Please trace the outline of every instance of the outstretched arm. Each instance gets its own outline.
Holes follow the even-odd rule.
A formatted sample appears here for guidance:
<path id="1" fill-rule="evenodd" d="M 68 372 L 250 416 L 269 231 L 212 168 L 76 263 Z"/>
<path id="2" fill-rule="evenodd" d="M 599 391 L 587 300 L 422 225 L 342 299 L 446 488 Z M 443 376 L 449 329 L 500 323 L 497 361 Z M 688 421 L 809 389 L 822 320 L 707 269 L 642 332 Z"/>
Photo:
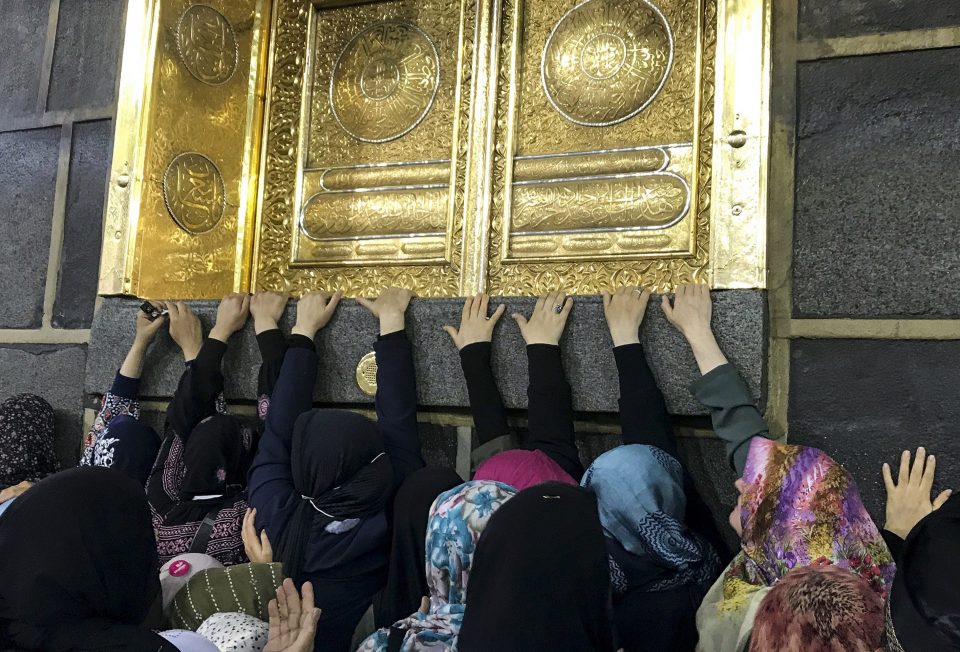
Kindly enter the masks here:
<path id="1" fill-rule="evenodd" d="M 258 377 L 258 417 L 265 422 L 271 398 L 281 370 L 288 343 L 278 325 L 289 300 L 289 294 L 277 292 L 259 292 L 251 298 L 250 311 L 253 318 L 256 336 L 261 356 L 261 364 Z"/>
<path id="2" fill-rule="evenodd" d="M 277 540 L 282 526 L 300 498 L 295 492 L 291 466 L 291 457 L 294 428 L 297 418 L 311 408 L 318 369 L 318 358 L 314 343 L 315 334 L 329 323 L 341 298 L 341 293 L 316 292 L 305 295 L 297 304 L 297 319 L 272 396 L 270 408 L 266 415 L 265 429 L 248 476 L 248 502 L 256 511 L 257 528 L 266 528 L 270 536 Z"/>
<path id="3" fill-rule="evenodd" d="M 742 474 L 752 438 L 757 436 L 768 437 L 768 428 L 750 393 L 736 369 L 729 363 L 721 350 L 711 329 L 712 305 L 709 288 L 704 285 L 682 285 L 677 287 L 673 303 L 665 296 L 662 301 L 662 307 L 668 319 L 686 338 L 692 349 L 702 376 L 690 389 L 696 398 L 710 409 L 715 432 L 726 444 L 728 460 L 738 474 Z"/>
<path id="4" fill-rule="evenodd" d="M 639 336 L 639 331 L 650 297 L 650 291 L 639 287 L 627 286 L 619 289 L 614 293 L 603 292 L 605 315 L 614 347 L 614 354 L 618 370 L 620 393 L 619 402 L 623 444 L 645 444 L 658 447 L 676 458 L 678 454 L 674 432 L 664 398 L 647 363 Z"/>
<path id="5" fill-rule="evenodd" d="M 942 507 L 952 495 L 952 490 L 945 490 L 931 500 L 936 468 L 936 458 L 932 455 L 927 456 L 924 448 L 919 446 L 911 467 L 911 454 L 909 450 L 902 451 L 897 482 L 893 480 L 890 464 L 884 463 L 882 467 L 882 473 L 887 495 L 885 524 L 881 533 L 890 550 L 895 562 L 899 562 L 905 540 L 912 529 L 926 516 Z"/>
<path id="6" fill-rule="evenodd" d="M 489 297 L 485 294 L 479 294 L 465 300 L 459 329 L 452 326 L 445 326 L 444 330 L 449 334 L 460 353 L 461 364 L 467 386 L 471 409 L 480 447 L 500 437 L 510 435 L 505 408 L 492 371 L 491 363 L 493 330 L 505 311 L 505 305 L 498 306 L 493 315 L 489 316 Z"/>
<path id="7" fill-rule="evenodd" d="M 405 331 L 405 314 L 413 295 L 411 291 L 395 288 L 386 288 L 376 300 L 358 299 L 359 303 L 379 319 L 380 335 L 374 347 L 377 361 L 377 391 L 375 402 L 378 419 L 378 428 L 383 437 L 384 449 L 393 466 L 395 486 L 399 486 L 410 473 L 424 466 L 417 417 L 418 401 L 412 347 L 411 343 Z"/>
<path id="8" fill-rule="evenodd" d="M 530 448 L 542 450 L 554 460 L 578 482 L 583 472 L 575 439 L 572 390 L 564 374 L 559 343 L 573 305 L 573 299 L 562 292 L 553 292 L 540 297 L 529 320 L 518 313 L 512 316 L 519 326 L 527 346 L 529 376 L 528 397 L 528 424 L 530 436 L 529 442 Z"/>

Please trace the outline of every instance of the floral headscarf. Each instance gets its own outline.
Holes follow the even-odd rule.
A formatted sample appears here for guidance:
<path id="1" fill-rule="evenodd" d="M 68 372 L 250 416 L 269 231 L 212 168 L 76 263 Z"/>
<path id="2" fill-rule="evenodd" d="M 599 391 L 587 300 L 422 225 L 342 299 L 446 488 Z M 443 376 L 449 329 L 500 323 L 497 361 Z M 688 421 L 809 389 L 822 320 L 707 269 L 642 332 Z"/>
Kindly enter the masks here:
<path id="1" fill-rule="evenodd" d="M 0 489 L 19 484 L 24 481 L 37 481 L 58 471 L 60 467 L 54 448 L 55 433 L 54 410 L 47 401 L 37 395 L 21 394 L 7 399 L 0 406 Z"/>
<path id="2" fill-rule="evenodd" d="M 829 563 L 860 576 L 884 599 L 891 585 L 896 569 L 891 555 L 878 530 L 864 507 L 854 480 L 839 464 L 820 449 L 781 444 L 757 436 L 752 442 L 742 479 L 746 486 L 742 494 L 740 516 L 743 527 L 741 550 L 711 589 L 698 612 L 697 619 L 702 648 L 721 651 L 737 649 L 749 631 L 753 616 L 765 591 L 794 568 Z"/>
<path id="3" fill-rule="evenodd" d="M 426 574 L 429 591 L 430 608 L 428 614 L 416 613 L 386 629 L 379 630 L 365 640 L 357 652 L 382 652 L 388 649 L 391 632 L 406 630 L 400 648 L 401 652 L 447 652 L 454 649 L 464 613 L 468 578 L 477 543 L 491 516 L 507 501 L 518 492 L 512 487 L 499 482 L 484 480 L 467 482 L 438 496 L 431 509 L 426 538 Z"/>

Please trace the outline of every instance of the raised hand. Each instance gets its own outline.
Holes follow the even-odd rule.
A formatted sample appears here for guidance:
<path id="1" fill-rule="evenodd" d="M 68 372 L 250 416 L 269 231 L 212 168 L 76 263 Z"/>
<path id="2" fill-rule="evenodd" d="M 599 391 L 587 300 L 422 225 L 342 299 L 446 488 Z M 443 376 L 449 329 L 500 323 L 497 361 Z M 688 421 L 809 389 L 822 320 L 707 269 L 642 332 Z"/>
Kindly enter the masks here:
<path id="1" fill-rule="evenodd" d="M 469 297 L 465 300 L 459 329 L 449 325 L 442 327 L 451 337 L 458 349 L 462 349 L 468 345 L 480 342 L 490 342 L 495 326 L 504 313 L 506 308 L 505 304 L 500 304 L 492 315 L 488 317 L 489 296 L 485 294 L 479 294 L 474 297 Z"/>
<path id="2" fill-rule="evenodd" d="M 254 563 L 273 563 L 273 552 L 271 543 L 267 535 L 266 530 L 262 530 L 258 537 L 255 526 L 256 509 L 247 508 L 244 518 L 241 531 L 245 552 L 249 560 Z"/>
<path id="3" fill-rule="evenodd" d="M 651 295 L 650 291 L 644 288 L 635 286 L 625 286 L 612 293 L 604 291 L 602 295 L 606 320 L 615 347 L 639 342 L 639 330 Z"/>
<path id="4" fill-rule="evenodd" d="M 334 293 L 326 292 L 313 292 L 305 294 L 297 303 L 296 323 L 292 331 L 293 334 L 298 334 L 313 339 L 318 331 L 327 325 L 333 316 L 343 295 L 340 290 Z"/>
<path id="5" fill-rule="evenodd" d="M 694 285 L 681 285 L 676 288 L 672 306 L 668 297 L 664 295 L 661 305 L 668 320 L 688 339 L 702 335 L 711 331 L 712 303 L 708 286 L 700 284 Z"/>
<path id="6" fill-rule="evenodd" d="M 251 299 L 249 293 L 231 293 L 223 298 L 218 307 L 215 325 L 211 331 L 209 337 L 226 343 L 232 335 L 243 328 L 248 318 Z"/>
<path id="7" fill-rule="evenodd" d="M 253 317 L 256 335 L 268 330 L 276 329 L 279 321 L 283 314 L 290 297 L 289 293 L 281 292 L 258 292 L 250 299 L 250 313 Z"/>
<path id="8" fill-rule="evenodd" d="M 945 490 L 931 501 L 931 495 L 936 467 L 936 458 L 932 455 L 926 456 L 925 449 L 921 446 L 917 451 L 911 468 L 911 454 L 909 450 L 902 451 L 898 478 L 895 485 L 892 477 L 890 465 L 883 463 L 882 473 L 887 495 L 885 529 L 904 539 L 919 521 L 942 506 L 952 494 L 952 490 Z"/>
<path id="9" fill-rule="evenodd" d="M 194 360 L 199 353 L 203 342 L 203 333 L 200 321 L 187 304 L 180 302 L 165 302 L 164 306 L 168 311 L 170 336 L 182 350 L 186 363 Z"/>
<path id="10" fill-rule="evenodd" d="M 263 652 L 311 652 L 314 648 L 314 640 L 316 633 L 316 626 L 320 616 L 320 609 L 315 607 L 313 588 L 311 582 L 304 583 L 302 587 L 303 596 L 297 593 L 294 582 L 288 577 L 277 590 L 276 599 L 270 601 L 268 606 L 269 620 L 268 642 Z"/>
<path id="11" fill-rule="evenodd" d="M 513 313 L 512 318 L 517 322 L 526 344 L 541 344 L 558 345 L 573 306 L 573 297 L 567 297 L 564 292 L 551 292 L 540 297 L 529 320 L 519 313 Z"/>
<path id="12" fill-rule="evenodd" d="M 151 342 L 155 336 L 163 327 L 167 322 L 167 317 L 164 315 L 152 320 L 141 310 L 137 310 L 135 338 L 134 343 L 146 346 Z M 157 310 L 161 310 L 163 305 L 156 302 L 150 302 Z"/>
<path id="13" fill-rule="evenodd" d="M 405 314 L 410 302 L 415 295 L 409 290 L 398 288 L 385 288 L 376 300 L 371 300 L 364 298 L 358 298 L 358 302 L 379 319 L 380 325 L 380 334 L 384 335 L 405 330 Z"/>

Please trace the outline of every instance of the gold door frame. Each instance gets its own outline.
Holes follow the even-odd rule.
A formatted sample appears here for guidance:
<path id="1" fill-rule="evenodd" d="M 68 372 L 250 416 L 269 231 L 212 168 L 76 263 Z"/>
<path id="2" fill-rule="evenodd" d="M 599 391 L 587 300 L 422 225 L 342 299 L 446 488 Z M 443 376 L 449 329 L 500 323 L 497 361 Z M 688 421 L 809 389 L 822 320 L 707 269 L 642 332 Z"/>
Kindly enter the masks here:
<path id="1" fill-rule="evenodd" d="M 498 231 L 507 161 L 496 159 L 504 124 L 505 108 L 516 91 L 515 80 L 505 73 L 524 0 L 460 0 L 459 88 L 456 108 L 448 242 L 443 257 L 409 266 L 403 260 L 345 265 L 298 265 L 290 239 L 300 213 L 309 109 L 303 105 L 310 82 L 314 9 L 363 4 L 354 0 L 203 0 L 129 0 L 113 161 L 104 235 L 99 293 L 194 299 L 253 289 L 288 289 L 296 293 L 319 287 L 346 288 L 350 294 L 366 294 L 385 284 L 407 285 L 425 296 L 456 296 L 494 288 L 528 295 L 559 279 L 572 290 L 592 293 L 614 282 L 641 282 L 663 290 L 683 281 L 706 280 L 717 288 L 765 288 L 766 194 L 769 133 L 771 0 L 702 0 L 704 25 L 716 42 L 715 69 L 702 79 L 701 155 L 706 157 L 699 201 L 704 224 L 693 256 L 644 260 L 640 257 L 579 265 L 575 259 L 561 269 L 547 259 L 539 281 L 499 281 L 497 244 L 509 235 Z M 184 27 L 184 15 L 198 13 L 194 33 Z M 227 61 L 237 68 L 225 81 L 217 77 Z"/>

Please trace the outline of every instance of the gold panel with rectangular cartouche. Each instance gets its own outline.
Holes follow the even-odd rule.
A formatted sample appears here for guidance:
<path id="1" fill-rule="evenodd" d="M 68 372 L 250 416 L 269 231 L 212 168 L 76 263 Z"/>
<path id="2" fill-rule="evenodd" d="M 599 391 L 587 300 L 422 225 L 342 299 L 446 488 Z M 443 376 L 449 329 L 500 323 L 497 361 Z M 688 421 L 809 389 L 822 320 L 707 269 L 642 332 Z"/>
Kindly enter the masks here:
<path id="1" fill-rule="evenodd" d="M 683 282 L 706 280 L 716 287 L 765 287 L 765 222 L 771 0 L 253 0 L 200 4 L 184 0 L 132 0 L 118 121 L 118 152 L 132 152 L 132 183 L 123 187 L 125 164 L 117 161 L 106 236 L 116 229 L 118 244 L 106 244 L 103 291 L 210 298 L 230 289 L 342 289 L 352 295 L 371 294 L 384 285 L 408 286 L 422 296 L 455 296 L 481 291 L 526 295 L 557 288 L 588 294 L 622 283 L 641 283 L 663 291 Z M 179 16 L 199 13 L 196 35 L 220 44 L 211 11 L 221 16 L 237 33 L 238 65 L 251 71 L 248 79 L 218 84 L 184 73 L 186 59 L 172 50 Z M 130 51 L 140 10 L 154 30 L 148 58 Z M 222 214 L 209 229 L 211 202 L 219 198 L 213 170 L 222 176 Z M 137 114 L 136 136 L 122 136 L 125 118 Z M 182 189 L 163 202 L 166 176 Z M 267 104 L 260 114 L 261 88 Z"/>

